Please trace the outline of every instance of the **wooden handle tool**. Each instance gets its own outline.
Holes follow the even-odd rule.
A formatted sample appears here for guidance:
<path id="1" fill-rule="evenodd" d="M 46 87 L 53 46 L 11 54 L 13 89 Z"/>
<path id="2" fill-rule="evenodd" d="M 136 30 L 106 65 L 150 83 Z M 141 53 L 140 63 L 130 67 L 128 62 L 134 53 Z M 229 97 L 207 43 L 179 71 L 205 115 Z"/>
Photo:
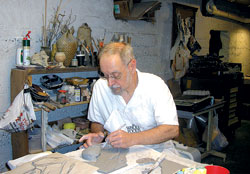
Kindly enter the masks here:
<path id="1" fill-rule="evenodd" d="M 56 107 L 53 105 L 47 102 L 46 102 L 42 104 L 48 108 L 53 111 L 56 110 Z"/>

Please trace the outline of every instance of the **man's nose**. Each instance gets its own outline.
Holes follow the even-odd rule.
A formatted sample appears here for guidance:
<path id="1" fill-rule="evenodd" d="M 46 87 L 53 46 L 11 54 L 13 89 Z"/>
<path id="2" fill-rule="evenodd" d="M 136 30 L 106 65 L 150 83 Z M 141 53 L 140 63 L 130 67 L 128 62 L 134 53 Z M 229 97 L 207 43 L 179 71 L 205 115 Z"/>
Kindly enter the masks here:
<path id="1" fill-rule="evenodd" d="M 114 82 L 114 79 L 112 78 L 107 78 L 108 84 L 109 87 L 113 86 Z"/>

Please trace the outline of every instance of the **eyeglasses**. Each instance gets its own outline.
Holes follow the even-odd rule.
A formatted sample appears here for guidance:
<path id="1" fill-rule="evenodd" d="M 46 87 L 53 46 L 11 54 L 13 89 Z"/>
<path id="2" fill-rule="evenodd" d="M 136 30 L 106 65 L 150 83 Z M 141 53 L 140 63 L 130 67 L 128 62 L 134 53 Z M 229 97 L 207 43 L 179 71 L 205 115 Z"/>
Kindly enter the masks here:
<path id="1" fill-rule="evenodd" d="M 121 79 L 122 75 L 122 73 L 120 72 L 114 72 L 109 75 L 105 75 L 102 73 L 100 73 L 100 77 L 106 80 L 110 79 L 117 80 Z"/>
<path id="2" fill-rule="evenodd" d="M 101 78 L 106 80 L 111 79 L 116 80 L 120 80 L 122 76 L 122 73 L 120 72 L 113 72 L 109 75 L 104 75 L 100 70 L 100 68 L 98 72 Z M 127 63 L 127 67 L 129 65 L 132 60 L 132 59 Z"/>

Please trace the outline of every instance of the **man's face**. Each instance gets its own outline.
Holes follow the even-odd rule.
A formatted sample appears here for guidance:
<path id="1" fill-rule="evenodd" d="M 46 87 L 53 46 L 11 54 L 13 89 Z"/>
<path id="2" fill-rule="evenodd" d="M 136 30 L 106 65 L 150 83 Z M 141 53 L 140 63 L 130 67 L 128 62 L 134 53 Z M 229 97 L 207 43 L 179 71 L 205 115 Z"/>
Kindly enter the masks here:
<path id="1" fill-rule="evenodd" d="M 104 54 L 101 59 L 100 62 L 100 66 L 101 70 L 104 75 L 104 78 L 106 78 L 108 83 L 108 85 L 111 89 L 113 93 L 117 95 L 121 95 L 125 90 L 127 90 L 131 82 L 131 74 L 129 70 L 127 65 L 124 65 L 118 54 L 114 55 L 112 55 Z"/>

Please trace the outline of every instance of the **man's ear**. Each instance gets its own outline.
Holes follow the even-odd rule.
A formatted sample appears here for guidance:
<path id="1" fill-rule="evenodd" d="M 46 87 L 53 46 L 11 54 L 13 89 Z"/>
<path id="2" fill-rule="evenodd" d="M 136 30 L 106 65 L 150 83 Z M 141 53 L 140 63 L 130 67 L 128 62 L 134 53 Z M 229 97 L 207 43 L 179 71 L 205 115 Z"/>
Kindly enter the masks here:
<path id="1" fill-rule="evenodd" d="M 132 59 L 129 65 L 129 66 L 132 71 L 136 71 L 136 59 Z"/>

